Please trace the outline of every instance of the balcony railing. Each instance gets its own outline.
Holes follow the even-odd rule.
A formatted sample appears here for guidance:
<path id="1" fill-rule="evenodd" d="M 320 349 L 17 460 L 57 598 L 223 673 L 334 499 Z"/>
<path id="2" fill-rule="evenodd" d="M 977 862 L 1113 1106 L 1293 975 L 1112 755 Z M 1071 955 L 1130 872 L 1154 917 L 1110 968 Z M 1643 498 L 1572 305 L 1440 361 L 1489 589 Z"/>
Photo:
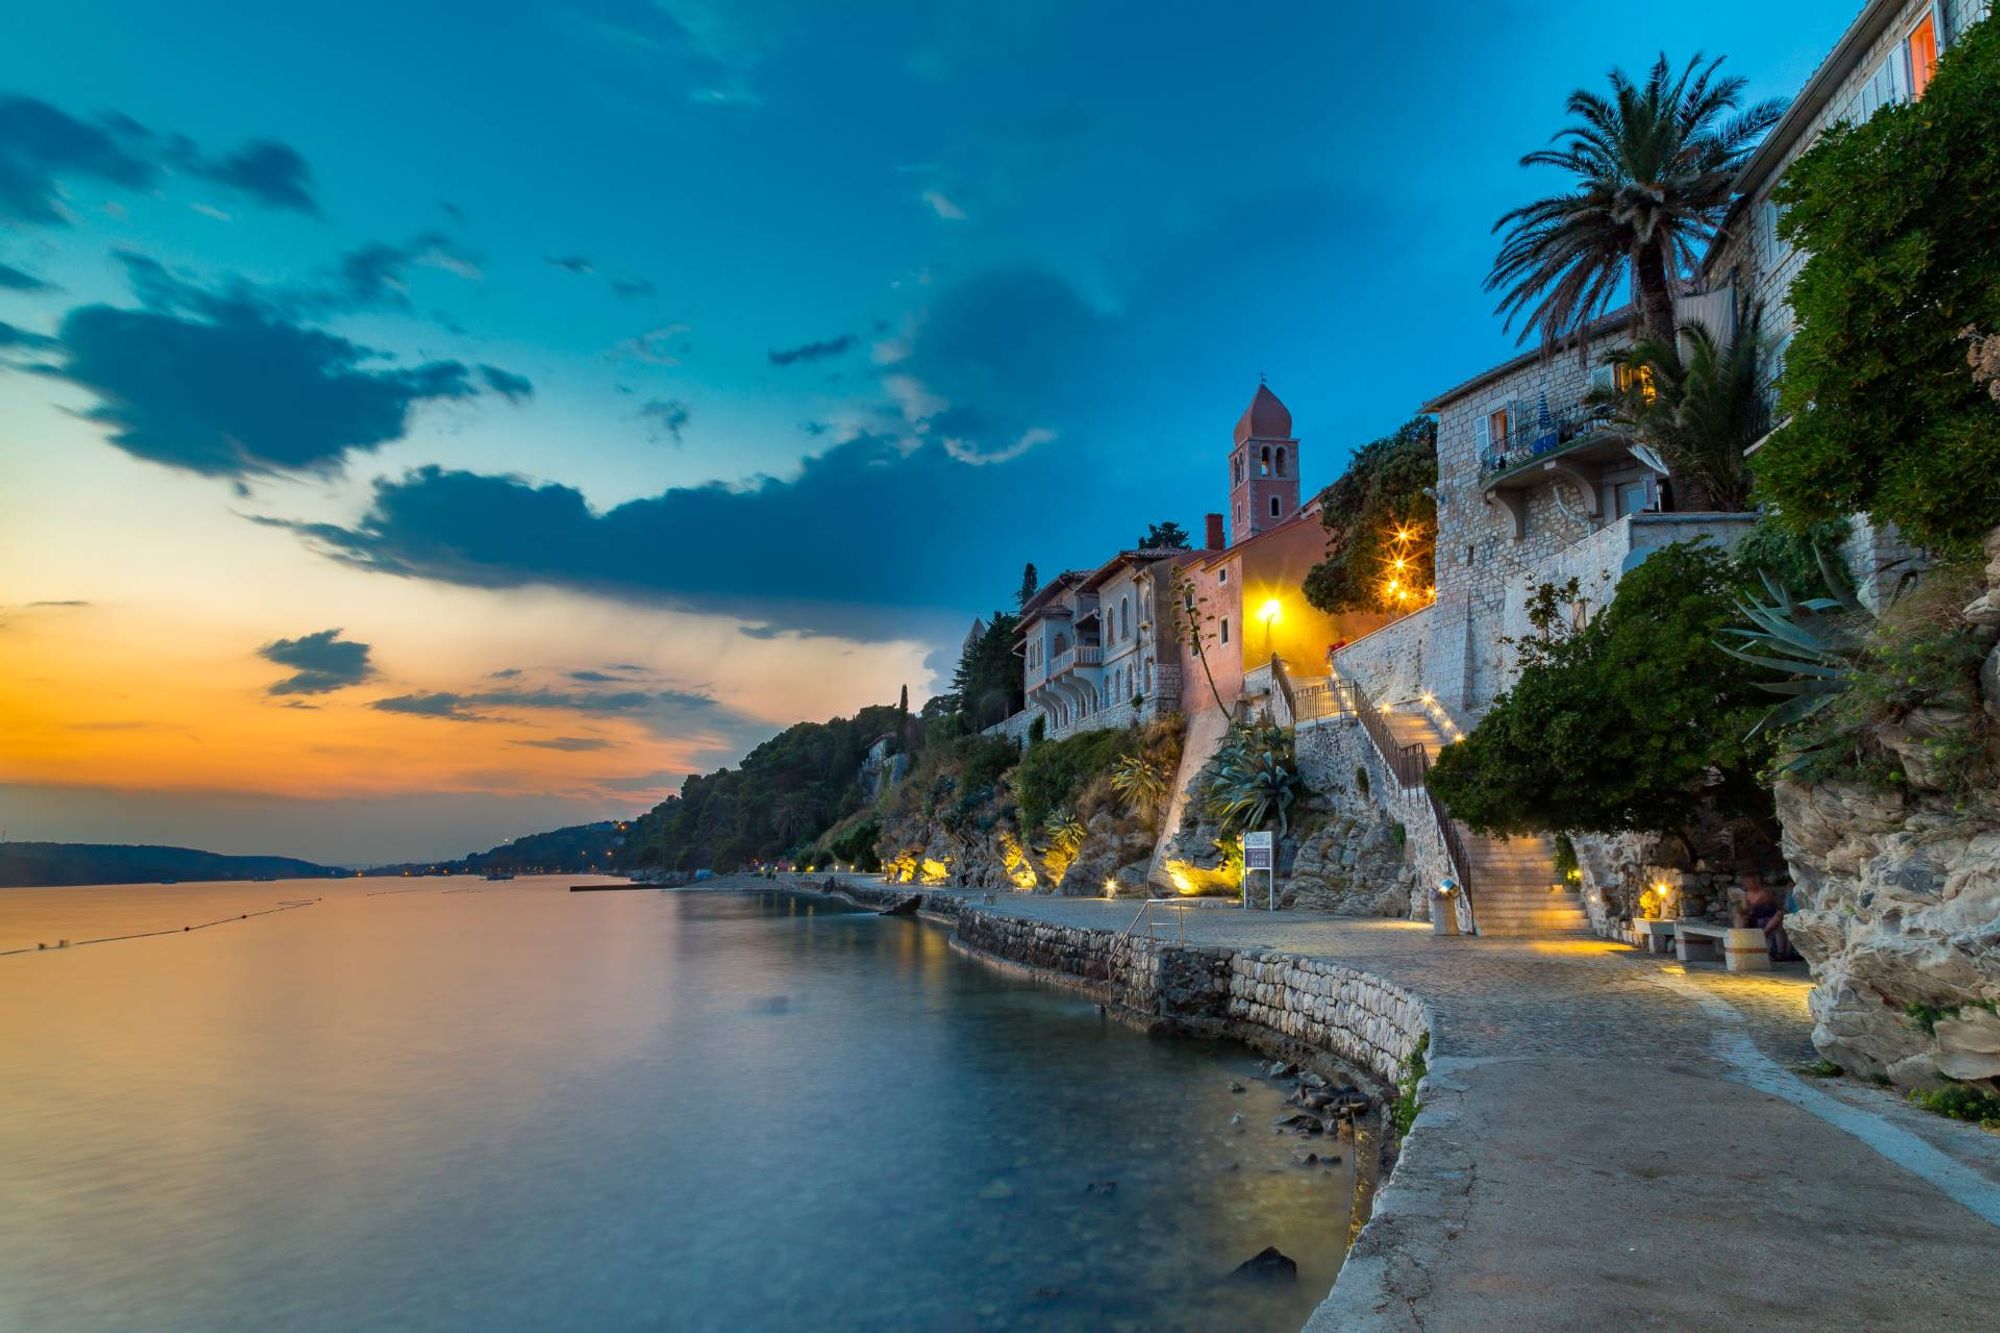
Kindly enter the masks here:
<path id="1" fill-rule="evenodd" d="M 1596 441 L 1617 430 L 1613 405 L 1585 401 L 1558 408 L 1543 409 L 1540 403 L 1516 400 L 1507 407 L 1509 427 L 1505 439 L 1489 445 L 1479 461 L 1481 482 L 1489 482 L 1579 445 Z"/>
<path id="2" fill-rule="evenodd" d="M 1075 669 L 1102 666 L 1103 652 L 1101 645 L 1085 644 L 1068 649 L 1051 659 L 1048 675 L 1053 677 Z"/>

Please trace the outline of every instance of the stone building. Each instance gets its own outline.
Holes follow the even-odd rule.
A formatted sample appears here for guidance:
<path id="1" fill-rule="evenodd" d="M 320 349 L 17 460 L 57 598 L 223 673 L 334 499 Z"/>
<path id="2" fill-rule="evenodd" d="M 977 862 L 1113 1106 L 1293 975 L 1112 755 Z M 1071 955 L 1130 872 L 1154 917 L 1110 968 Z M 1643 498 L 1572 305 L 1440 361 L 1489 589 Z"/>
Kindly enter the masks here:
<path id="1" fill-rule="evenodd" d="M 1118 726 L 1176 711 L 1181 707 L 1181 671 L 1170 617 L 1158 613 L 1172 605 L 1172 570 L 1193 553 L 1173 547 L 1120 552 L 1094 571 L 1066 571 L 1050 581 L 1022 608 L 1019 649 L 1023 662 L 1026 709 L 1003 727 L 1022 733 L 1037 715 L 1045 718 L 1045 734 L 1052 738 L 1087 729 Z"/>

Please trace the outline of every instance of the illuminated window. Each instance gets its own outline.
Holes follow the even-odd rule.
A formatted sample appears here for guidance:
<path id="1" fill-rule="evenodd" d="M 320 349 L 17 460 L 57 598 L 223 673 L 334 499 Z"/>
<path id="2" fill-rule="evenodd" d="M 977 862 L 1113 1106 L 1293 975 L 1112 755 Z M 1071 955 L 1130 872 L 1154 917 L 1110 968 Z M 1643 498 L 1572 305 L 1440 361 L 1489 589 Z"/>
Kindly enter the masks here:
<path id="1" fill-rule="evenodd" d="M 1259 476 L 1269 476 L 1271 472 L 1271 451 L 1268 445 L 1260 449 L 1259 470 Z"/>
<path id="2" fill-rule="evenodd" d="M 1487 434 L 1493 448 L 1504 449 L 1508 439 L 1508 412 L 1505 408 L 1489 413 L 1487 420 Z"/>
<path id="3" fill-rule="evenodd" d="M 1935 70 L 1937 59 L 1937 43 L 1934 19 L 1927 13 L 1911 31 L 1905 43 L 1909 67 L 1909 84 L 1913 98 L 1922 98 Z"/>

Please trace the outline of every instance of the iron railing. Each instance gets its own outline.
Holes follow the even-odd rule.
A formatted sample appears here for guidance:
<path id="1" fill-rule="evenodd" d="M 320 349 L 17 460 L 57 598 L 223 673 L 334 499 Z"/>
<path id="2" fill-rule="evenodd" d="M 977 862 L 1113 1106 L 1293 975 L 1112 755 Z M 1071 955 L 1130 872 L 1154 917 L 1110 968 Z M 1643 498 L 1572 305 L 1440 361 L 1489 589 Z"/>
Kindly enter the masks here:
<path id="1" fill-rule="evenodd" d="M 1460 927 L 1476 934 L 1476 926 L 1470 858 L 1456 825 L 1426 782 L 1430 761 L 1429 748 L 1421 743 L 1399 745 L 1385 719 L 1358 682 L 1345 683 L 1360 722 L 1399 785 L 1406 790 L 1421 789 L 1460 890 Z"/>

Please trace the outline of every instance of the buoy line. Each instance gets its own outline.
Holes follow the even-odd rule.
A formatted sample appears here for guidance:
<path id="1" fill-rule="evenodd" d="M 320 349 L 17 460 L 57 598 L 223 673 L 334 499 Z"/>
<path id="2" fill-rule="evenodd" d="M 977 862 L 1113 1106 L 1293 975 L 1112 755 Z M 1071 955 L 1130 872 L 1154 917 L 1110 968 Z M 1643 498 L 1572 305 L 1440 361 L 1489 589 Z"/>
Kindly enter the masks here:
<path id="1" fill-rule="evenodd" d="M 276 907 L 237 915 L 197 924 L 82 940 L 60 940 L 53 946 L 41 941 L 34 946 L 0 950 L 0 956 L 58 951 L 88 945 L 168 935 L 178 935 L 262 916 L 311 906 L 321 900 L 289 900 Z"/>

